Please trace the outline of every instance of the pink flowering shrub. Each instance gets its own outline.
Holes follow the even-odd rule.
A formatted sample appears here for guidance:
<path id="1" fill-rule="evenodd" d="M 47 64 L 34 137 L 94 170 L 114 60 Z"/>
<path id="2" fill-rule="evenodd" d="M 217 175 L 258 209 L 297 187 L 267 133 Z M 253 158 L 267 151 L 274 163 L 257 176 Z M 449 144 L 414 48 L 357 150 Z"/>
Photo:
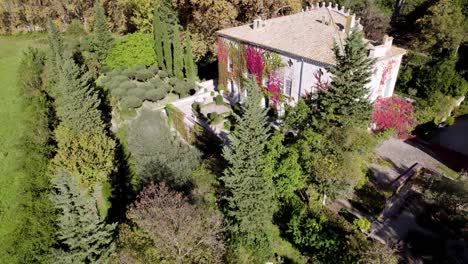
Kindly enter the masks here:
<path id="1" fill-rule="evenodd" d="M 257 82 L 261 86 L 264 67 L 264 65 L 263 56 L 261 50 L 253 47 L 248 47 L 245 52 L 245 56 L 246 60 L 247 68 L 250 74 L 252 74 L 256 76 Z"/>
<path id="2" fill-rule="evenodd" d="M 281 98 L 281 89 L 283 86 L 283 79 L 280 75 L 278 71 L 274 71 L 270 76 L 268 87 L 266 87 L 267 91 L 271 94 L 271 99 L 273 103 L 274 107 L 277 107 L 279 102 Z"/>
<path id="3" fill-rule="evenodd" d="M 388 98 L 384 98 L 378 97 L 375 103 L 375 110 L 373 114 L 373 120 L 375 124 L 375 131 L 381 131 L 392 128 L 396 130 L 400 138 L 404 138 L 409 136 L 409 133 L 413 130 L 417 123 L 414 114 L 414 110 L 412 104 L 405 100 L 396 96 Z"/>

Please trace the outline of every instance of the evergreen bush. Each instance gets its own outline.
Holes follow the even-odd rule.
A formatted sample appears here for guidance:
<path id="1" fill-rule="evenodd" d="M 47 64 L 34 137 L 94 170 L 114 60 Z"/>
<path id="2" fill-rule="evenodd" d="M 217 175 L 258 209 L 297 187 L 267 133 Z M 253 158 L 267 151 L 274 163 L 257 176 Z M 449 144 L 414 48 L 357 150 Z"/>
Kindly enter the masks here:
<path id="1" fill-rule="evenodd" d="M 453 116 L 449 116 L 446 120 L 445 122 L 447 126 L 452 126 L 455 122 L 455 117 Z"/>
<path id="2" fill-rule="evenodd" d="M 165 71 L 159 71 L 158 76 L 162 79 L 168 78 L 169 76 L 169 74 Z"/>
<path id="3" fill-rule="evenodd" d="M 136 87 L 136 83 L 127 79 L 126 81 L 122 82 L 121 82 L 115 86 L 113 87 L 117 87 L 123 89 L 127 91 L 135 88 Z"/>
<path id="4" fill-rule="evenodd" d="M 142 104 L 142 100 L 135 96 L 126 96 L 128 97 L 124 97 L 121 101 L 121 105 L 128 108 L 137 108 L 141 106 Z"/>
<path id="5" fill-rule="evenodd" d="M 136 78 L 137 70 L 134 68 L 128 68 L 130 69 L 125 69 L 122 71 L 122 75 L 123 75 L 130 79 L 134 79 Z"/>
<path id="6" fill-rule="evenodd" d="M 155 86 L 150 82 L 143 82 L 145 83 L 140 83 L 139 86 L 139 88 L 144 89 L 146 91 L 154 90 Z"/>
<path id="7" fill-rule="evenodd" d="M 167 94 L 167 92 L 163 89 L 153 89 L 155 90 L 150 90 L 146 92 L 144 97 L 145 97 L 146 101 L 147 100 L 155 102 L 164 99 Z"/>
<path id="8" fill-rule="evenodd" d="M 141 99 L 144 99 L 144 96 L 146 92 L 146 90 L 142 88 L 138 87 L 136 88 L 135 88 L 127 90 L 127 96 L 134 96 Z"/>
<path id="9" fill-rule="evenodd" d="M 224 104 L 224 100 L 222 95 L 218 95 L 214 98 L 216 99 L 214 100 L 216 105 L 222 105 Z"/>
<path id="10" fill-rule="evenodd" d="M 118 89 L 114 89 L 111 91 L 111 95 L 115 97 L 120 99 L 125 96 L 126 96 L 127 90 L 122 88 L 116 88 Z"/>
<path id="11" fill-rule="evenodd" d="M 140 70 L 135 73 L 135 78 L 139 81 L 144 82 L 148 80 L 153 77 L 154 77 L 155 74 L 150 70 L 148 69 L 142 69 L 144 70 Z"/>

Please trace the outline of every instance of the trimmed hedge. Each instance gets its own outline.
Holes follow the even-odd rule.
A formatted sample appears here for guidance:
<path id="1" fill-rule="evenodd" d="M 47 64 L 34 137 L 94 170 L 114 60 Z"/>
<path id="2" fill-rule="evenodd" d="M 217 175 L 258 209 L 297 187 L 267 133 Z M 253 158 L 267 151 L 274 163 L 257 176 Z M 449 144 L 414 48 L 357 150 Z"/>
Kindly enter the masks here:
<path id="1" fill-rule="evenodd" d="M 166 97 L 167 93 L 165 90 L 161 89 L 154 89 L 156 90 L 151 90 L 146 92 L 145 95 L 145 99 L 151 101 L 155 102 L 163 99 Z"/>
<path id="2" fill-rule="evenodd" d="M 138 88 L 134 88 L 127 91 L 127 95 L 130 96 L 134 96 L 141 99 L 144 99 L 144 96 L 146 92 L 146 90 L 142 88 L 136 87 Z"/>
<path id="3" fill-rule="evenodd" d="M 121 105 L 128 108 L 137 108 L 141 106 L 142 105 L 142 101 L 140 98 L 133 96 L 126 96 L 128 97 L 124 97 L 121 101 Z"/>

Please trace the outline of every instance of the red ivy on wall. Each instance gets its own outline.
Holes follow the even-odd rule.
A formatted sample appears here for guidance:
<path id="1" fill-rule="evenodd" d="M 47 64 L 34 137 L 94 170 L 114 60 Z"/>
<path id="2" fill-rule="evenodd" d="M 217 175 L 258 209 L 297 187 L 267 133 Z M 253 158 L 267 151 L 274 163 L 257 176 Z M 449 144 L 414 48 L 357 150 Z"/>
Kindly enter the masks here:
<path id="1" fill-rule="evenodd" d="M 229 53 L 229 49 L 228 47 L 221 38 L 218 38 L 217 52 L 218 60 L 222 63 L 227 65 L 228 57 Z"/>
<path id="2" fill-rule="evenodd" d="M 417 123 L 414 114 L 414 110 L 412 104 L 405 100 L 396 96 L 388 98 L 384 98 L 378 97 L 375 103 L 375 110 L 373 114 L 373 119 L 376 126 L 375 131 L 381 131 L 392 128 L 396 130 L 400 138 L 404 138 L 409 136 L 409 133 L 413 130 Z"/>
<path id="3" fill-rule="evenodd" d="M 264 67 L 264 63 L 262 54 L 261 50 L 253 47 L 248 47 L 245 52 L 245 56 L 246 60 L 247 68 L 250 74 L 252 74 L 256 76 L 257 82 L 261 86 Z"/>
<path id="4" fill-rule="evenodd" d="M 329 81 L 328 80 L 324 80 L 322 79 L 324 74 L 322 70 L 320 69 L 314 73 L 314 77 L 316 81 L 315 88 L 316 88 L 320 91 L 323 91 L 328 89 L 330 85 Z"/>
<path id="5" fill-rule="evenodd" d="M 395 60 L 391 60 L 385 65 L 383 69 L 381 78 L 380 83 L 380 85 L 385 85 L 388 79 L 389 78 L 393 68 L 393 64 L 395 64 Z"/>
<path id="6" fill-rule="evenodd" d="M 268 87 L 266 87 L 267 91 L 272 94 L 271 95 L 271 99 L 273 103 L 274 107 L 277 107 L 279 102 L 280 102 L 281 96 L 281 89 L 283 86 L 283 79 L 281 75 L 279 70 L 276 70 L 270 75 Z"/>

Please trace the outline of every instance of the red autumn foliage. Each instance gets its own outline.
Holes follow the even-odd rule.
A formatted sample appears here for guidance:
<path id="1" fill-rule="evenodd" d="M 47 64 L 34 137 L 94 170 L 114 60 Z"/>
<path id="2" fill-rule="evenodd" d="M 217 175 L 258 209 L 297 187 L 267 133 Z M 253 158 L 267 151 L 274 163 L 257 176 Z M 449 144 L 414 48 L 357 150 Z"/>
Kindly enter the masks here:
<path id="1" fill-rule="evenodd" d="M 400 138 L 404 138 L 409 136 L 409 133 L 413 130 L 417 123 L 414 114 L 414 109 L 411 103 L 403 99 L 396 96 L 388 98 L 384 98 L 378 97 L 375 103 L 375 110 L 373 114 L 373 119 L 376 126 L 375 131 L 381 131 L 392 128 L 396 130 Z"/>
<path id="2" fill-rule="evenodd" d="M 327 80 L 322 79 L 324 74 L 322 70 L 320 69 L 314 73 L 314 77 L 316 80 L 315 88 L 319 90 L 319 91 L 323 91 L 328 89 L 330 85 L 329 81 Z"/>
<path id="3" fill-rule="evenodd" d="M 261 50 L 253 47 L 248 47 L 245 52 L 245 56 L 246 60 L 247 68 L 250 74 L 252 74 L 256 76 L 257 82 L 261 86 L 264 67 L 264 63 L 262 54 Z"/>
<path id="4" fill-rule="evenodd" d="M 274 71 L 270 76 L 268 87 L 265 88 L 271 93 L 271 99 L 273 103 L 274 106 L 277 107 L 279 102 L 281 98 L 281 89 L 283 86 L 283 80 L 280 75 L 278 71 Z"/>
<path id="5" fill-rule="evenodd" d="M 218 39 L 217 53 L 218 59 L 221 63 L 226 64 L 227 64 L 228 58 L 229 49 L 222 39 Z"/>

